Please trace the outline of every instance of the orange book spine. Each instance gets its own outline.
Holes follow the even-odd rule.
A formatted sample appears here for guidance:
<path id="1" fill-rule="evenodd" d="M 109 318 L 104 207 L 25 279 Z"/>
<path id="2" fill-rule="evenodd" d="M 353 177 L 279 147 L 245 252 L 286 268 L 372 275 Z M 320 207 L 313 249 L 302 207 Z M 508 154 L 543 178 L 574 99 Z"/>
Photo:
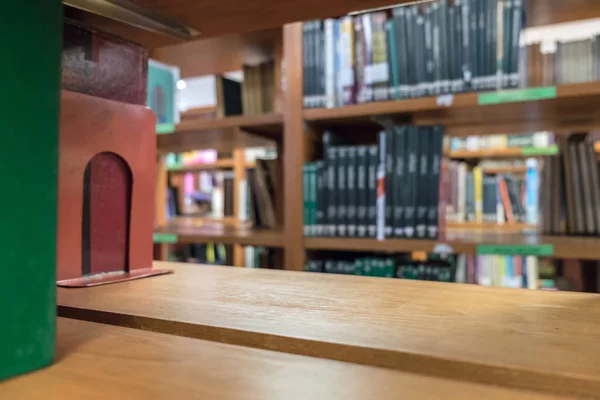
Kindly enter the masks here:
<path id="1" fill-rule="evenodd" d="M 507 223 L 511 224 L 515 223 L 512 207 L 508 193 L 507 186 L 505 180 L 502 176 L 498 181 L 499 188 L 506 215 Z"/>

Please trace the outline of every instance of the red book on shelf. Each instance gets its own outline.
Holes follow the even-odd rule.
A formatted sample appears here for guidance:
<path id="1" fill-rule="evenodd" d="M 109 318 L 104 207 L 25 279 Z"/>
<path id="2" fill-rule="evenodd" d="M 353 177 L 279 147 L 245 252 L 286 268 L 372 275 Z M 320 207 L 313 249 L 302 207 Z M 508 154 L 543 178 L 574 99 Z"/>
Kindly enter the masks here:
<path id="1" fill-rule="evenodd" d="M 510 224 L 514 224 L 515 220 L 508 192 L 508 189 L 504 177 L 498 177 L 498 184 L 502 201 L 504 208 L 507 221 Z"/>

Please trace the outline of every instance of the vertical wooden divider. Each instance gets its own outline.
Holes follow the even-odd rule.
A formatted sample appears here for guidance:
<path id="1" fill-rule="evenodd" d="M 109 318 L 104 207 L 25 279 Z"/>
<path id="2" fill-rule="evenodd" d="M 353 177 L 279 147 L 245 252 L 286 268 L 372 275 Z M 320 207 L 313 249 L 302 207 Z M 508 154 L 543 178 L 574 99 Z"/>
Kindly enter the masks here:
<path id="1" fill-rule="evenodd" d="M 241 228 L 245 221 L 241 221 L 241 211 L 242 203 L 241 195 L 242 193 L 241 186 L 246 179 L 244 148 L 239 146 L 241 141 L 240 137 L 242 133 L 238 127 L 235 133 L 235 147 L 233 151 L 234 177 L 234 194 L 233 198 L 235 229 Z M 244 247 L 238 244 L 234 244 L 233 249 L 233 265 L 237 267 L 244 267 Z"/>
<path id="2" fill-rule="evenodd" d="M 303 83 L 302 52 L 303 48 L 302 23 L 286 24 L 283 29 L 283 52 L 285 61 L 283 75 L 284 80 L 282 88 L 283 95 L 284 131 L 284 202 L 285 206 L 284 215 L 284 245 L 285 251 L 284 268 L 288 270 L 302 270 L 304 262 L 303 233 L 303 204 L 302 169 L 304 161 L 305 149 L 303 111 Z"/>

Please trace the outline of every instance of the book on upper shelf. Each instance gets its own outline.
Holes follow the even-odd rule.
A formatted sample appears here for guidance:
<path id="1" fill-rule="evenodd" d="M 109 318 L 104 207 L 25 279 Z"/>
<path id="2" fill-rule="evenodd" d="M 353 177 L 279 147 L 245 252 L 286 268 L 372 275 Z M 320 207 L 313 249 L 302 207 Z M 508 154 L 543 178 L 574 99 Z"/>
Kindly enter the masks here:
<path id="1" fill-rule="evenodd" d="M 308 21 L 303 24 L 303 38 L 304 108 L 330 108 L 359 103 L 518 87 L 522 84 L 523 63 L 519 46 L 519 37 L 525 21 L 524 2 L 520 0 L 441 0 L 422 4 L 403 5 L 390 9 L 334 19 Z"/>

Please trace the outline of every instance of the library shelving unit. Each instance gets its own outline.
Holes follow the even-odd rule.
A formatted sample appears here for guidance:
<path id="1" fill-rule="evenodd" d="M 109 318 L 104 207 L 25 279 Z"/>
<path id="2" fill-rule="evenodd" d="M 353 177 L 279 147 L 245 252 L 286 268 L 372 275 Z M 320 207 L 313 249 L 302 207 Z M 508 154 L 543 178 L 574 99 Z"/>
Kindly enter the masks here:
<path id="1" fill-rule="evenodd" d="M 238 9 L 232 4 L 225 13 L 219 4 L 192 5 L 191 1 L 181 1 L 175 6 L 163 0 L 151 3 L 154 10 L 201 29 L 195 41 L 173 45 L 178 41 L 132 28 L 115 28 L 98 20 L 92 21 L 96 26 L 133 39 L 151 48 L 151 57 L 163 62 L 181 66 L 182 77 L 221 73 L 239 68 L 250 57 L 259 58 L 267 53 L 285 67 L 280 70 L 281 85 L 276 113 L 262 116 L 226 118 L 222 120 L 186 122 L 179 125 L 173 134 L 157 136 L 159 151 L 180 151 L 203 148 L 234 149 L 234 169 L 243 177 L 244 164 L 235 161 L 243 147 L 271 141 L 275 143 L 282 168 L 280 212 L 284 223 L 280 230 L 269 232 L 257 232 L 241 227 L 237 231 L 224 228 L 187 228 L 199 235 L 181 235 L 182 240 L 219 240 L 236 244 L 247 243 L 281 246 L 284 251 L 283 268 L 290 270 L 303 269 L 306 250 L 417 251 L 431 251 L 439 245 L 449 245 L 454 251 L 474 254 L 483 246 L 512 245 L 521 252 L 527 246 L 553 250 L 552 255 L 558 258 L 600 259 L 600 238 L 549 237 L 530 232 L 527 226 L 506 227 L 483 232 L 484 227 L 450 226 L 444 237 L 436 241 L 323 238 L 303 238 L 302 168 L 304 163 L 316 159 L 323 130 L 330 128 L 343 131 L 363 127 L 377 128 L 372 117 L 391 116 L 400 121 L 417 125 L 442 124 L 451 136 L 467 136 L 474 132 L 492 134 L 510 132 L 552 131 L 558 134 L 591 130 L 600 126 L 600 82 L 568 84 L 542 88 L 508 90 L 489 94 L 469 93 L 446 96 L 442 101 L 437 97 L 367 103 L 331 109 L 303 109 L 302 76 L 302 24 L 294 21 L 343 15 L 348 12 L 398 4 L 404 1 L 362 0 L 321 2 L 314 0 L 294 2 L 279 7 L 269 0 L 255 1 Z M 528 5 L 528 27 L 571 21 L 600 16 L 600 4 L 592 0 L 565 2 L 557 0 L 529 0 Z M 452 154 L 451 157 L 468 158 L 494 157 L 495 154 Z M 157 181 L 166 183 L 167 172 L 163 165 Z M 168 233 L 168 227 L 163 227 L 158 232 Z M 268 18 L 262 14 L 268 9 Z"/>

